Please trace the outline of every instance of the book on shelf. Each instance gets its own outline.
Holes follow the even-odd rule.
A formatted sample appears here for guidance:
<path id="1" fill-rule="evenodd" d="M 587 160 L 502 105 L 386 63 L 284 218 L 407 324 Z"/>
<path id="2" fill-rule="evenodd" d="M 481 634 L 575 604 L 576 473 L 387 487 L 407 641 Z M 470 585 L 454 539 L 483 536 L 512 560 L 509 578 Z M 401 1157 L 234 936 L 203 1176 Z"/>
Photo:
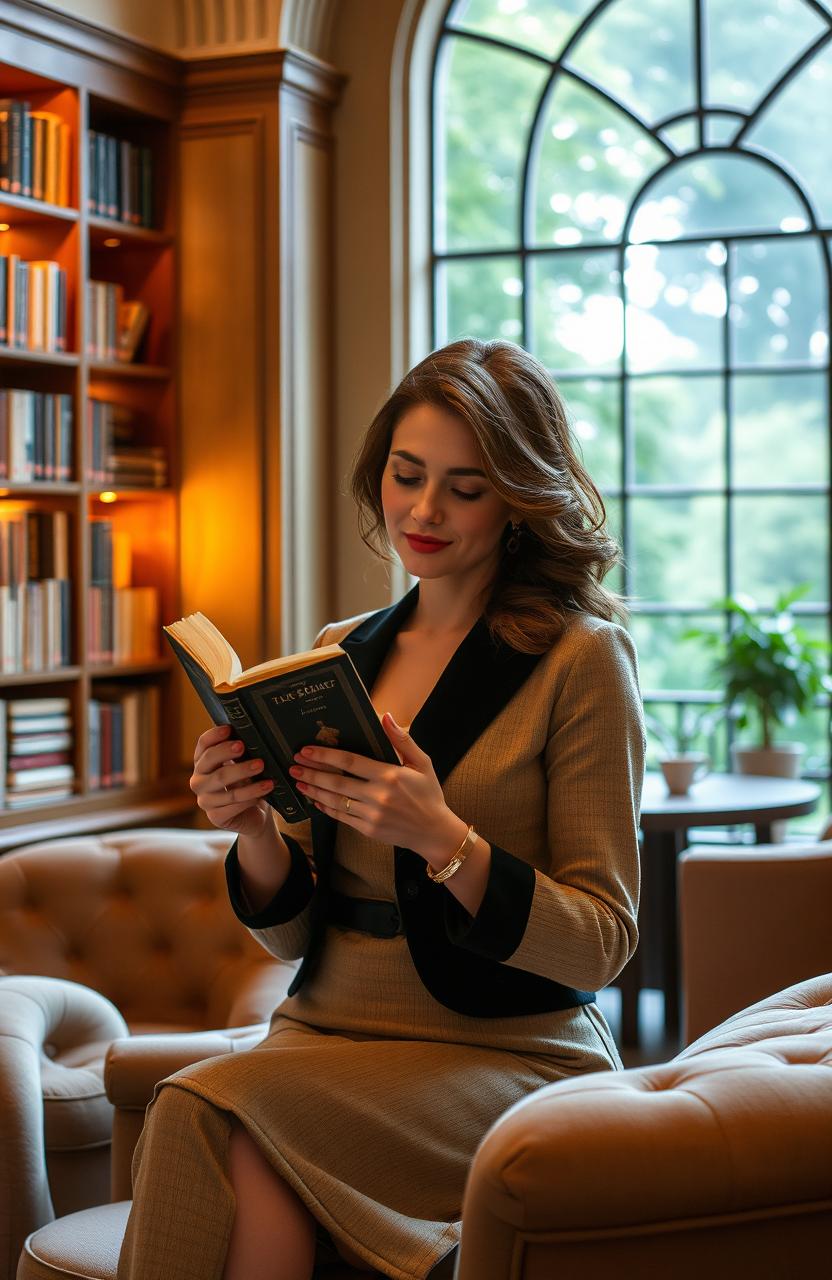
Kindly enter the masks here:
<path id="1" fill-rule="evenodd" d="M 98 685 L 88 705 L 88 771 L 90 789 L 101 789 L 137 785 L 156 780 L 159 775 L 160 690 L 154 685 L 132 688 Z"/>
<path id="2" fill-rule="evenodd" d="M 87 291 L 89 323 L 87 353 L 101 360 L 128 362 L 134 360 L 140 349 L 147 330 L 150 315 L 147 307 L 142 301 L 125 299 L 123 285 L 103 281 L 91 280 L 87 284 Z"/>
<path id="3" fill-rule="evenodd" d="M 263 758 L 265 769 L 263 776 L 274 781 L 274 789 L 264 797 L 288 822 L 302 821 L 315 811 L 311 803 L 297 788 L 289 773 L 295 752 L 308 745 L 332 746 L 398 765 L 399 759 L 385 732 L 368 693 L 348 653 L 339 645 L 330 645 L 275 659 L 244 670 L 238 656 L 220 631 L 200 612 L 163 627 L 171 646 L 214 724 L 231 724 L 233 736 L 246 746 L 241 759 Z"/>
<path id="4" fill-rule="evenodd" d="M 26 697 L 2 700 L 1 720 L 5 722 L 6 731 L 3 735 L 3 763 L 2 770 L 5 808 L 14 809 L 65 799 L 73 794 L 75 783 L 75 771 L 71 753 L 72 737 L 72 716 L 70 699 L 66 697 Z M 57 741 L 63 744 L 57 748 L 52 745 Z"/>
<path id="5" fill-rule="evenodd" d="M 56 113 L 45 110 L 33 110 L 29 101 L 2 98 L 0 102 L 0 190 L 65 207 L 70 203 L 71 127 Z"/>
<path id="6" fill-rule="evenodd" d="M 149 434 L 152 428 L 145 416 L 125 405 L 91 398 L 87 403 L 88 480 L 95 484 L 108 484 L 121 487 L 161 488 L 168 484 L 167 451 L 164 446 L 142 443 L 141 436 Z"/>
<path id="7" fill-rule="evenodd" d="M 0 341 L 10 348 L 46 352 L 64 352 L 67 347 L 67 288 L 66 273 L 57 262 L 50 260 L 24 260 L 16 253 L 0 256 Z"/>
<path id="8" fill-rule="evenodd" d="M 97 518 L 89 522 L 91 554 L 91 572 L 88 602 L 88 656 L 91 663 L 121 663 L 154 661 L 158 656 L 159 600 L 158 589 L 151 585 L 132 585 L 132 540 L 129 533 L 114 528 L 112 520 Z"/>
<path id="9" fill-rule="evenodd" d="M 148 228 L 153 226 L 152 204 L 153 196 L 152 153 L 149 147 L 135 144 L 97 130 L 88 130 L 89 195 L 88 210 L 93 214 Z"/>
<path id="10" fill-rule="evenodd" d="M 0 479 L 18 483 L 30 483 L 34 481 L 62 481 L 70 479 L 72 472 L 73 442 L 73 413 L 72 396 L 65 394 L 39 392 L 3 387 L 0 391 Z"/>
<path id="11" fill-rule="evenodd" d="M 71 658 L 71 584 L 69 578 L 69 514 L 65 511 L 47 511 L 34 509 L 0 518 L 0 673 L 9 674 L 49 670 L 69 665 Z"/>
<path id="12" fill-rule="evenodd" d="M 149 319 L 149 308 L 139 299 L 121 302 L 118 312 L 117 358 L 123 362 L 130 362 L 134 360 L 138 352 L 146 331 Z"/>

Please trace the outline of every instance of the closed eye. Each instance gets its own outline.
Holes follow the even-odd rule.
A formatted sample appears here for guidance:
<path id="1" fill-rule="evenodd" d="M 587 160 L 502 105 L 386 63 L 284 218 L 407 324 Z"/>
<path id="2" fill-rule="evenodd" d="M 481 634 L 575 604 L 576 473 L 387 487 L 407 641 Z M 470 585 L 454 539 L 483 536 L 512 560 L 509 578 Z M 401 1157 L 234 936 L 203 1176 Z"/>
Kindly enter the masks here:
<path id="1" fill-rule="evenodd" d="M 393 472 L 392 477 L 396 483 L 404 487 L 411 487 L 419 483 L 419 477 L 406 477 L 398 473 Z M 482 497 L 482 491 L 469 492 L 456 489 L 451 489 L 452 493 L 466 501 L 474 501 Z"/>

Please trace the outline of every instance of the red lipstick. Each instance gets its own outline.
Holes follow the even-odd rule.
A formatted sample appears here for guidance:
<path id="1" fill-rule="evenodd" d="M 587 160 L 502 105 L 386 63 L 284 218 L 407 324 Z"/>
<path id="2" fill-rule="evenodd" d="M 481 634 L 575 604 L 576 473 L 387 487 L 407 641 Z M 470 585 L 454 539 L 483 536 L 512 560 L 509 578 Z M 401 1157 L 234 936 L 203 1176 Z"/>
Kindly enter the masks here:
<path id="1" fill-rule="evenodd" d="M 417 535 L 405 534 L 408 542 L 412 549 L 421 553 L 430 554 L 442 550 L 445 546 L 450 545 L 448 542 L 441 541 L 437 539 L 421 537 Z"/>

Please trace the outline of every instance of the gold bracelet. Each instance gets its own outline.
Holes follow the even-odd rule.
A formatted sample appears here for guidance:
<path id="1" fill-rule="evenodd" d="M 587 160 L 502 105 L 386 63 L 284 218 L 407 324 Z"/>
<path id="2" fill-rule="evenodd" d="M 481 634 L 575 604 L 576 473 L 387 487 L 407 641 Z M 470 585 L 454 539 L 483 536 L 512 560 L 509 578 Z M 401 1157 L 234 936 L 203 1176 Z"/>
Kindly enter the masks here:
<path id="1" fill-rule="evenodd" d="M 459 848 L 445 867 L 435 872 L 428 862 L 426 869 L 428 878 L 435 883 L 443 883 L 458 871 L 467 857 L 477 838 L 473 825 L 470 825 L 463 841 Z"/>

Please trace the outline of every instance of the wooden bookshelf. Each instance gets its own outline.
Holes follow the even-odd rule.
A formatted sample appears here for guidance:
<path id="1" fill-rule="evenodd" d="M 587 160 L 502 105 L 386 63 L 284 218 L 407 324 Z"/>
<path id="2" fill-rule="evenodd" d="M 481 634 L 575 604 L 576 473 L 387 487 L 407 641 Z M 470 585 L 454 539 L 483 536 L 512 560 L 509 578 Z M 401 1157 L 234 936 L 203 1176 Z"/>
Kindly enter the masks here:
<path id="1" fill-rule="evenodd" d="M 160 622 L 179 615 L 179 409 L 177 379 L 177 137 L 181 106 L 181 67 L 176 60 L 73 21 L 0 0 L 0 98 L 29 102 L 34 110 L 54 113 L 66 127 L 70 150 L 67 206 L 0 190 L 0 245 L 0 254 L 58 262 L 66 277 L 66 348 L 60 352 L 0 346 L 0 388 L 70 397 L 73 421 L 71 475 L 65 479 L 15 481 L 0 477 L 0 519 L 10 520 L 27 511 L 67 513 L 69 532 L 70 653 L 68 665 L 42 670 L 9 671 L 0 664 L 0 698 L 66 697 L 71 705 L 74 791 L 68 798 L 12 809 L 0 806 L 0 850 L 51 836 L 193 818 L 193 802 L 179 758 L 181 686 L 159 636 L 158 651 L 121 661 L 93 661 L 89 602 L 92 570 L 90 523 L 104 518 L 131 542 L 133 587 L 152 588 L 157 593 Z M 90 701 L 100 693 L 156 688 L 161 709 L 157 743 L 158 775 L 129 786 L 98 788 L 90 768 Z M 91 207 L 90 130 L 148 149 L 151 158 L 153 219 L 149 228 L 106 216 Z M 87 405 L 101 400 L 137 415 L 137 444 L 165 450 L 167 481 L 161 488 L 105 483 L 93 478 Z M 143 301 L 151 316 L 135 362 L 121 364 L 90 349 L 89 281 L 122 286 L 125 299 Z M 101 493 L 116 492 L 115 501 L 101 501 Z"/>

